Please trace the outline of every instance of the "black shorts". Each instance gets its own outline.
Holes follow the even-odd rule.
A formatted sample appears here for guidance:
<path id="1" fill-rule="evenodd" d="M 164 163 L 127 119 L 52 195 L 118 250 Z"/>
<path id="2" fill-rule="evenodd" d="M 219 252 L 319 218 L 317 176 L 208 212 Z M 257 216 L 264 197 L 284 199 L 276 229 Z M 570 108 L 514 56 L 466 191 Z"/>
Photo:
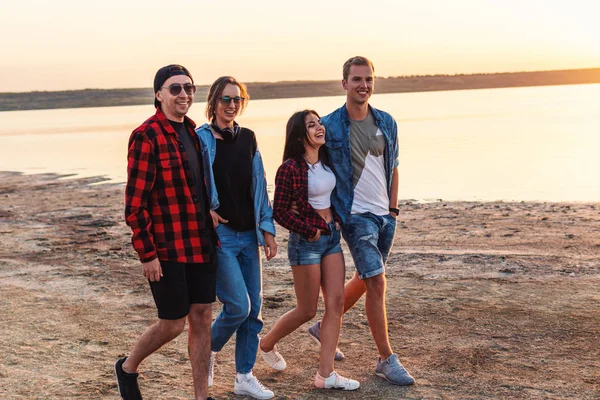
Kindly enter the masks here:
<path id="1" fill-rule="evenodd" d="M 217 265 L 216 260 L 210 263 L 198 264 L 184 263 L 165 261 L 160 261 L 163 275 L 158 283 L 149 281 L 152 293 L 158 312 L 158 317 L 161 319 L 174 320 L 182 318 L 189 314 L 191 304 L 208 304 L 216 302 L 216 277 Z"/>

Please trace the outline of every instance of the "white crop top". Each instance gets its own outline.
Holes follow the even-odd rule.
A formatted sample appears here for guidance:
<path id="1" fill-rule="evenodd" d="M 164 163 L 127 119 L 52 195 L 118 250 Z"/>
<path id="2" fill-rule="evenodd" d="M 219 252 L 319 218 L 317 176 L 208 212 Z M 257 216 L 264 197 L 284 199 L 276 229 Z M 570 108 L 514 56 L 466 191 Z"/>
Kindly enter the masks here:
<path id="1" fill-rule="evenodd" d="M 315 164 L 308 164 L 308 200 L 310 205 L 316 210 L 321 210 L 329 208 L 331 205 L 331 193 L 335 187 L 336 181 L 335 175 L 319 161 Z"/>

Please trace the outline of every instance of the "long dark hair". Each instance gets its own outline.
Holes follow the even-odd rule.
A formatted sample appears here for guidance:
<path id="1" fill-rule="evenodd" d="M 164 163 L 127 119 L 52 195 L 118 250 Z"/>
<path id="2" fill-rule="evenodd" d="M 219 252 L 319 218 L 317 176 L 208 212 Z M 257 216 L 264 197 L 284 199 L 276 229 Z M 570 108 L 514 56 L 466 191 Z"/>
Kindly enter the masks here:
<path id="1" fill-rule="evenodd" d="M 305 149 L 304 144 L 308 137 L 305 120 L 307 115 L 312 114 L 320 118 L 319 114 L 313 110 L 307 109 L 294 113 L 288 120 L 286 128 L 286 138 L 284 148 L 283 159 L 284 163 L 288 159 L 302 159 L 305 153 Z M 318 151 L 318 158 L 321 163 L 330 168 L 330 164 L 324 144 Z"/>

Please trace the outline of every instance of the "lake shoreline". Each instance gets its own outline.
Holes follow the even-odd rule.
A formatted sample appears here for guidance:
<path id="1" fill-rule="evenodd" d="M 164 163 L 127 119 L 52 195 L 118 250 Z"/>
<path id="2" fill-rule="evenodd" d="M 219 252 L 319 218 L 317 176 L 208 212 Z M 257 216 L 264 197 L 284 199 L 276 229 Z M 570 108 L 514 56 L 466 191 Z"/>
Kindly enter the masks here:
<path id="1" fill-rule="evenodd" d="M 401 200 L 395 242 L 387 266 L 387 304 L 391 344 L 418 383 L 408 388 L 394 387 L 374 375 L 376 352 L 365 316 L 363 299 L 345 316 L 339 345 L 347 358 L 335 365 L 342 374 L 361 381 L 361 389 L 354 393 L 326 392 L 313 389 L 312 381 L 319 354 L 305 331 L 308 324 L 284 339 L 278 349 L 288 360 L 288 370 L 274 373 L 259 359 L 253 372 L 281 399 L 395 399 L 399 398 L 558 399 L 592 399 L 600 397 L 598 333 L 600 329 L 600 265 L 600 203 L 470 202 L 440 202 L 424 204 Z M 139 261 L 130 243 L 130 231 L 123 221 L 124 184 L 102 183 L 102 177 L 65 179 L 56 174 L 26 175 L 14 172 L 0 172 L 0 282 L 2 289 L 3 322 L 0 326 L 0 356 L 0 398 L 29 397 L 41 394 L 46 398 L 119 399 L 111 366 L 117 358 L 127 354 L 138 335 L 155 319 L 156 313 L 146 280 L 142 278 Z M 192 391 L 186 332 L 145 361 L 140 369 L 142 394 L 149 398 L 190 398 Z M 265 330 L 270 328 L 280 315 L 293 307 L 295 299 L 286 254 L 287 232 L 278 226 L 278 256 L 267 263 L 263 258 Z M 237 399 L 232 393 L 234 345 L 230 342 L 217 357 L 215 383 L 209 393 L 218 399 Z M 345 244 L 343 245 L 348 279 L 355 269 Z M 318 316 L 324 311 L 320 302 Z"/>
<path id="2" fill-rule="evenodd" d="M 514 200 L 537 201 L 600 201 L 600 186 L 592 173 L 600 167 L 600 160 L 593 151 L 600 146 L 600 138 L 596 133 L 600 127 L 600 115 L 594 105 L 600 93 L 600 84 L 418 93 L 412 94 L 378 94 L 372 97 L 372 104 L 394 116 L 398 125 L 400 192 L 403 198 L 426 202 L 462 200 L 475 201 Z M 142 106 L 114 107 L 87 109 L 31 111 L 0 113 L 0 170 L 15 170 L 30 173 L 48 172 L 61 173 L 76 173 L 79 177 L 105 175 L 122 182 L 126 179 L 126 150 L 130 132 L 154 112 L 150 104 Z M 343 96 L 255 101 L 237 122 L 250 128 L 256 133 L 269 183 L 273 182 L 281 161 L 286 122 L 295 111 L 311 107 L 323 115 L 338 108 L 343 102 Z M 195 104 L 188 115 L 199 124 L 203 123 L 204 104 Z"/>
<path id="3" fill-rule="evenodd" d="M 388 77 L 376 77 L 376 93 L 403 93 L 460 90 L 564 85 L 600 83 L 600 68 L 581 69 L 479 74 L 431 75 Z M 39 91 L 19 93 L 0 93 L 0 112 L 5 111 L 101 107 L 109 107 L 151 104 L 154 96 L 151 88 L 129 88 L 127 89 L 91 89 L 60 91 Z M 339 80 L 319 81 L 247 82 L 249 94 L 253 100 L 270 99 L 335 96 L 344 94 Z M 197 85 L 196 102 L 205 101 L 210 85 Z"/>
<path id="4" fill-rule="evenodd" d="M 507 199 L 463 199 L 425 198 L 421 199 L 411 198 L 398 198 L 399 204 L 419 204 L 424 205 L 440 203 L 483 204 L 481 203 L 518 204 L 563 204 L 568 205 L 573 204 L 575 205 L 594 204 L 594 200 L 529 200 Z M 86 185 L 95 186 L 107 186 L 125 187 L 126 181 L 108 177 L 103 175 L 83 175 L 76 173 L 63 173 L 51 171 L 33 172 L 17 170 L 0 170 L 0 176 L 5 175 L 40 176 L 50 176 L 59 181 L 85 181 Z M 267 182 L 267 190 L 272 199 L 275 190 L 274 183 Z"/>

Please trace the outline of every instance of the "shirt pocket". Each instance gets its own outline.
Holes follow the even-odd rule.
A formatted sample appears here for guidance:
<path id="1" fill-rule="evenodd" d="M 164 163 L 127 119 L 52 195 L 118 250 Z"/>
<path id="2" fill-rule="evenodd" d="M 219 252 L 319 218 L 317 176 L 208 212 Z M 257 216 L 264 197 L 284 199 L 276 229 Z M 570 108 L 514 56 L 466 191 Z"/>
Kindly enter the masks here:
<path id="1" fill-rule="evenodd" d="M 167 157 L 158 160 L 158 166 L 156 175 L 158 185 L 167 188 L 172 188 L 177 187 L 182 185 L 182 181 L 184 174 L 182 165 L 182 161 L 178 158 Z"/>
<path id="2" fill-rule="evenodd" d="M 339 150 L 342 146 L 343 142 L 342 141 L 332 140 L 328 140 L 327 142 L 326 140 L 325 147 L 326 145 L 327 149 L 334 150 Z"/>
<path id="3" fill-rule="evenodd" d="M 175 158 L 167 157 L 168 158 L 160 159 L 158 161 L 158 166 L 162 169 L 181 168 L 182 163 L 180 159 L 179 158 Z"/>

